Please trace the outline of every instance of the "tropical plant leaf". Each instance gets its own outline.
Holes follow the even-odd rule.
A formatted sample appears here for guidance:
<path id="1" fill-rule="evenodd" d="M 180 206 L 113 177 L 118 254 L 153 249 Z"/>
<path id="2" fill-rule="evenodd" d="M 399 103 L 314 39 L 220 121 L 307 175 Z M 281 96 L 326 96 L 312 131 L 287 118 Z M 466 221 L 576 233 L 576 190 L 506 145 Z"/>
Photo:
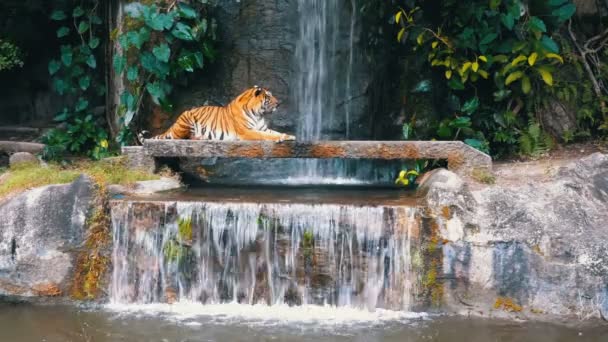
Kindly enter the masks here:
<path id="1" fill-rule="evenodd" d="M 61 59 L 63 63 L 65 66 L 69 66 L 72 64 L 73 58 L 73 52 L 71 46 L 67 45 L 62 45 L 61 48 Z"/>
<path id="2" fill-rule="evenodd" d="M 82 34 L 88 31 L 90 25 L 88 21 L 81 21 L 78 26 L 78 33 Z"/>
<path id="3" fill-rule="evenodd" d="M 138 70 L 137 66 L 129 66 L 127 70 L 127 79 L 132 82 L 138 79 Z"/>
<path id="4" fill-rule="evenodd" d="M 58 72 L 59 71 L 61 67 L 61 63 L 59 61 L 55 60 L 51 60 L 48 65 L 48 71 L 51 76 Z"/>
<path id="5" fill-rule="evenodd" d="M 515 71 L 508 76 L 505 81 L 505 85 L 509 85 L 514 82 L 523 77 L 524 75 L 522 71 Z"/>
<path id="6" fill-rule="evenodd" d="M 95 69 L 96 69 L 96 65 L 97 67 L 95 56 L 93 54 L 89 54 L 86 60 L 86 63 L 90 68 Z"/>
<path id="7" fill-rule="evenodd" d="M 162 43 L 162 44 L 153 48 L 153 53 L 156 58 L 160 61 L 164 62 L 168 62 L 169 60 L 171 51 L 169 46 L 165 43 Z"/>
<path id="8" fill-rule="evenodd" d="M 551 86 L 553 85 L 553 78 L 552 74 L 548 69 L 541 67 L 540 67 L 536 69 L 539 73 L 544 82 L 548 85 Z"/>
<path id="9" fill-rule="evenodd" d="M 175 26 L 171 32 L 173 36 L 179 39 L 188 41 L 192 41 L 194 38 L 192 34 L 190 26 L 187 25 L 180 22 L 178 22 Z"/>
<path id="10" fill-rule="evenodd" d="M 70 30 L 68 27 L 64 26 L 63 26 L 59 28 L 56 33 L 58 38 L 61 38 L 67 36 L 69 34 Z"/>
<path id="11" fill-rule="evenodd" d="M 529 77 L 527 76 L 523 76 L 522 79 L 521 83 L 522 87 L 522 92 L 525 94 L 529 94 L 531 90 L 531 82 Z"/>
<path id="12" fill-rule="evenodd" d="M 98 47 L 100 43 L 100 39 L 96 37 L 95 37 L 91 39 L 88 44 L 91 49 L 94 49 Z"/>
<path id="13" fill-rule="evenodd" d="M 75 18 L 77 18 L 83 15 L 84 15 L 85 11 L 80 6 L 76 6 L 78 7 L 74 8 L 72 15 Z"/>
<path id="14" fill-rule="evenodd" d="M 67 16 L 64 11 L 58 10 L 56 10 L 52 12 L 50 18 L 55 21 L 59 21 L 63 20 L 67 18 Z"/>
<path id="15" fill-rule="evenodd" d="M 198 17 L 198 15 L 196 11 L 191 7 L 184 3 L 180 3 L 178 6 L 180 16 L 187 19 L 193 19 Z"/>

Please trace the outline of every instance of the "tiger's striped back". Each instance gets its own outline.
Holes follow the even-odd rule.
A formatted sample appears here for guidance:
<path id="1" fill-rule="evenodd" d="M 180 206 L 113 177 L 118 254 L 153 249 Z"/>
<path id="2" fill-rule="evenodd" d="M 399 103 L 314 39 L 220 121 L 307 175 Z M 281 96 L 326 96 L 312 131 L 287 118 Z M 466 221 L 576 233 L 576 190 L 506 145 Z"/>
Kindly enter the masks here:
<path id="1" fill-rule="evenodd" d="M 278 102 L 268 90 L 256 86 L 245 91 L 229 104 L 223 107 L 215 106 L 204 106 L 188 110 L 181 114 L 173 125 L 165 132 L 151 139 L 186 139 L 209 140 L 291 140 L 295 137 L 269 130 L 262 115 L 276 110 Z"/>

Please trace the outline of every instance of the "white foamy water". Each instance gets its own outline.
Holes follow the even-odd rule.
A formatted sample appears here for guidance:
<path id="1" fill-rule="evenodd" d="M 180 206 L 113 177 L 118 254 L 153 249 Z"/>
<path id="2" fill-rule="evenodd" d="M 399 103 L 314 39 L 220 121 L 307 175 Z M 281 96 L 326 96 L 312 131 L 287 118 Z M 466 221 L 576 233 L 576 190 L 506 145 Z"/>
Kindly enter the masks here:
<path id="1" fill-rule="evenodd" d="M 201 321 L 221 324 L 270 325 L 291 325 L 296 324 L 313 325 L 317 327 L 353 326 L 359 328 L 386 324 L 391 322 L 408 323 L 429 318 L 428 313 L 420 313 L 379 309 L 367 310 L 350 307 L 342 307 L 314 305 L 290 306 L 282 304 L 269 306 L 261 304 L 253 305 L 235 303 L 215 304 L 203 304 L 195 302 L 182 301 L 172 304 L 108 304 L 105 309 L 120 315 L 126 314 L 144 317 L 160 317 L 189 325 L 200 325 Z"/>

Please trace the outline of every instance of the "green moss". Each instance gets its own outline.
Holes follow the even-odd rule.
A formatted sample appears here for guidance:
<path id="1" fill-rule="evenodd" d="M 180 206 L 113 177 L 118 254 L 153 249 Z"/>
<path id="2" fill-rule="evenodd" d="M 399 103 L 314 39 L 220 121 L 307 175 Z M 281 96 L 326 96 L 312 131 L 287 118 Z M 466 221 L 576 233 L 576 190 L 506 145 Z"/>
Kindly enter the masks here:
<path id="1" fill-rule="evenodd" d="M 183 250 L 184 247 L 180 244 L 174 239 L 171 239 L 167 241 L 163 247 L 163 253 L 166 261 L 173 262 L 179 261 L 180 257 L 184 255 L 185 254 Z"/>
<path id="2" fill-rule="evenodd" d="M 111 241 L 109 208 L 108 201 L 109 197 L 103 184 L 98 184 L 96 198 L 95 206 L 92 214 L 87 221 L 87 236 L 84 247 L 78 254 L 71 291 L 72 297 L 79 300 L 90 300 L 99 298 L 104 287 L 103 280 L 110 262 L 110 255 L 109 248 Z"/>
<path id="3" fill-rule="evenodd" d="M 192 219 L 193 218 L 190 217 L 186 218 L 180 218 L 178 221 L 178 229 L 179 239 L 182 241 L 192 241 L 193 237 L 192 224 Z"/>
<path id="4" fill-rule="evenodd" d="M 488 170 L 484 168 L 476 168 L 471 171 L 471 177 L 477 181 L 486 184 L 495 184 L 496 182 L 496 177 Z"/>
<path id="5" fill-rule="evenodd" d="M 94 161 L 79 161 L 70 165 L 65 166 L 57 164 L 40 165 L 36 164 L 25 164 L 15 168 L 11 168 L 10 173 L 6 179 L 0 185 L 0 198 L 13 193 L 36 187 L 53 184 L 65 184 L 74 181 L 79 175 L 84 174 L 88 175 L 98 184 L 116 184 L 129 185 L 142 180 L 158 179 L 159 176 L 148 173 L 138 170 L 132 170 L 127 167 L 124 158 L 112 158 L 112 159 L 93 162 Z"/>

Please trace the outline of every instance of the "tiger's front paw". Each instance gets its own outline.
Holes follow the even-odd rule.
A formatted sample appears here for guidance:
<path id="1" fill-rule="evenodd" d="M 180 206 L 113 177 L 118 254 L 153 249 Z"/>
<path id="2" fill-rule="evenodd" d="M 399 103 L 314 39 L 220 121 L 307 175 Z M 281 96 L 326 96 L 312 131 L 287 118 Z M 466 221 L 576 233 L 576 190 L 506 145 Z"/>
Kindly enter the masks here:
<path id="1" fill-rule="evenodd" d="M 296 139 L 296 137 L 292 135 L 283 134 L 282 136 L 282 140 L 287 141 L 295 141 Z"/>

